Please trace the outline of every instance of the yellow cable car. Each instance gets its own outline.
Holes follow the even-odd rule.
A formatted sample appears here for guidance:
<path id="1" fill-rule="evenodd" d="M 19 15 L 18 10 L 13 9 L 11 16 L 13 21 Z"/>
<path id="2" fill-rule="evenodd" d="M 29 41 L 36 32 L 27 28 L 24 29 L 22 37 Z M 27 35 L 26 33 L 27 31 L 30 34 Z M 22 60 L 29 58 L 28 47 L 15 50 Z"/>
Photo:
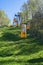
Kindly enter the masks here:
<path id="1" fill-rule="evenodd" d="M 14 18 L 14 22 L 12 23 L 16 23 L 16 27 L 18 27 L 18 22 L 16 18 Z"/>
<path id="2" fill-rule="evenodd" d="M 22 24 L 21 36 L 21 38 L 26 38 L 27 37 L 26 30 L 26 24 Z"/>

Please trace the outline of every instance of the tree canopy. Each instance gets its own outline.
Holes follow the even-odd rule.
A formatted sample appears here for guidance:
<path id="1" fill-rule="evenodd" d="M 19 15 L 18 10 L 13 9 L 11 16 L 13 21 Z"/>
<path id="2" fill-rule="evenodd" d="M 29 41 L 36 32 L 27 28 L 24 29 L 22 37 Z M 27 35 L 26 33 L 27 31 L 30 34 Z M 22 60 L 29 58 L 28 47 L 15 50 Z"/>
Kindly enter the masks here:
<path id="1" fill-rule="evenodd" d="M 4 12 L 6 11 L 0 10 L 0 25 L 8 25 L 8 24 L 10 21 L 6 13 Z"/>

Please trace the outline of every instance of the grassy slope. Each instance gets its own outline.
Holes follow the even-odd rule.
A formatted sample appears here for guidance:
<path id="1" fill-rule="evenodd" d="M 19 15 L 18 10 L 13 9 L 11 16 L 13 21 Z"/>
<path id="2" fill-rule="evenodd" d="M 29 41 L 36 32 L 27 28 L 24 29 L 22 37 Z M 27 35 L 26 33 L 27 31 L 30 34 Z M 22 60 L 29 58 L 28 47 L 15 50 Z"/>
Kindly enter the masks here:
<path id="1" fill-rule="evenodd" d="M 12 28 L 8 27 L 3 27 L 5 28 L 0 28 L 0 65 L 43 65 L 43 42 L 39 42 L 41 41 L 35 38 L 30 37 L 28 33 L 28 38 L 24 39 L 21 39 L 19 33 L 20 35 L 20 29 L 14 28 L 10 27 Z"/>

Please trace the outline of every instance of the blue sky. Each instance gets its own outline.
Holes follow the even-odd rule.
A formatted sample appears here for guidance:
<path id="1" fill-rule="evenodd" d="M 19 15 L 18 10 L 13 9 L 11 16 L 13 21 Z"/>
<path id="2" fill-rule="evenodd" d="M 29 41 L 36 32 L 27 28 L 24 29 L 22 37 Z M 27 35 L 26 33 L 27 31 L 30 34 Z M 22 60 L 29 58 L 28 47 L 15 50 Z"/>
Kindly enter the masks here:
<path id="1" fill-rule="evenodd" d="M 20 11 L 20 9 L 23 3 L 27 1 L 28 0 L 0 0 L 0 10 L 4 10 L 7 14 L 10 20 L 13 21 L 14 14 L 15 14 Z"/>

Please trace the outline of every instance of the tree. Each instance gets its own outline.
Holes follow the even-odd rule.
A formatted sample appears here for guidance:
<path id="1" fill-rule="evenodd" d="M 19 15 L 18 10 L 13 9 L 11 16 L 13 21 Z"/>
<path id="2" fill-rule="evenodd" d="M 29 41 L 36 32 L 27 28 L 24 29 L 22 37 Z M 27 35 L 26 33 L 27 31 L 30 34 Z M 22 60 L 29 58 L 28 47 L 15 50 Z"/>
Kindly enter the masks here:
<path id="1" fill-rule="evenodd" d="M 32 17 L 32 21 L 31 21 L 31 29 L 30 29 L 32 34 L 36 33 L 36 31 L 39 31 L 41 27 L 43 29 L 43 26 L 42 26 L 43 25 L 43 0 L 27 0 L 27 3 L 24 3 L 22 7 L 22 17 L 23 17 L 24 21 L 27 21 L 29 17 L 31 18 Z M 30 17 L 30 16 L 32 16 Z M 33 33 L 33 32 L 35 32 Z M 29 15 L 29 16 L 28 16 Z"/>
<path id="2" fill-rule="evenodd" d="M 28 7 L 27 3 L 25 3 L 23 4 L 21 10 L 22 8 L 22 16 L 24 21 L 27 21 L 28 19 Z"/>
<path id="3" fill-rule="evenodd" d="M 4 11 L 0 10 L 0 25 L 8 25 L 8 24 L 10 21 L 8 17 Z"/>
<path id="4" fill-rule="evenodd" d="M 30 0 L 30 4 L 29 2 L 30 6 L 30 10 L 32 14 L 32 18 L 31 27 L 31 35 L 33 35 L 37 36 L 39 31 L 40 29 L 41 31 L 41 27 L 43 30 L 43 25 L 42 27 L 43 23 L 43 0 Z M 36 3 L 36 4 L 35 5 L 35 3 Z"/>

